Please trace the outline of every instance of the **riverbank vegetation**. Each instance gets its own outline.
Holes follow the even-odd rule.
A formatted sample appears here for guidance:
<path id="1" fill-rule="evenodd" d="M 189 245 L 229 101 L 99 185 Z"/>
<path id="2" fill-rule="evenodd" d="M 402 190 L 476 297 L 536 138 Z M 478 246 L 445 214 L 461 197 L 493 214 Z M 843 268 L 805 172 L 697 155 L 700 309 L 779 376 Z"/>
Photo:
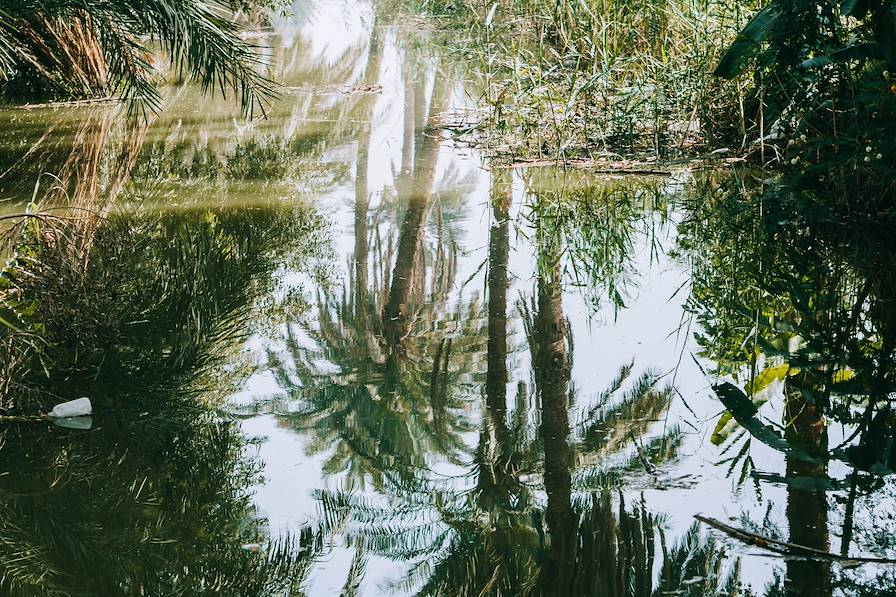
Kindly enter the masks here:
<path id="1" fill-rule="evenodd" d="M 502 0 L 427 0 L 422 6 L 463 39 L 449 42 L 454 50 L 476 58 L 483 110 L 477 117 L 477 143 L 503 159 L 676 161 L 697 156 L 744 157 L 764 166 L 795 169 L 821 181 L 877 177 L 894 156 L 893 124 L 896 107 L 896 28 L 888 2 L 815 0 L 795 6 L 781 0 L 768 3 L 697 0 L 610 2 L 603 0 L 516 1 Z M 202 4 L 152 0 L 144 3 L 8 3 L 0 9 L 0 88 L 9 99 L 130 98 L 139 110 L 159 110 L 159 85 L 162 81 L 195 80 L 207 91 L 235 91 L 247 112 L 263 107 L 275 94 L 260 53 L 240 36 L 240 21 L 263 19 L 279 0 L 223 0 Z"/>
<path id="2" fill-rule="evenodd" d="M 180 210 L 167 209 L 154 194 L 158 189 L 145 179 L 138 192 L 132 185 L 116 196 L 90 195 L 90 211 L 36 212 L 21 218 L 7 233 L 12 244 L 0 282 L 2 328 L 0 332 L 0 447 L 4 455 L 0 487 L 0 593 L 13 595 L 132 594 L 193 595 L 197 594 L 270 595 L 295 592 L 319 548 L 321 537 L 309 528 L 297 529 L 294 535 L 272 540 L 264 517 L 254 508 L 252 487 L 258 480 L 260 463 L 249 455 L 247 439 L 237 423 L 221 417 L 217 408 L 243 382 L 250 367 L 242 345 L 260 317 L 303 308 L 282 291 L 277 301 L 273 271 L 288 264 L 298 269 L 313 261 L 322 223 L 307 207 L 262 204 L 207 207 L 202 186 L 193 198 L 188 184 L 179 190 Z M 56 430 L 39 416 L 64 395 L 88 394 L 95 409 L 92 431 Z M 129 205 L 126 211 L 107 209 L 106 201 Z"/>
<path id="3" fill-rule="evenodd" d="M 448 26 L 471 31 L 457 48 L 478 57 L 484 99 L 488 106 L 481 128 L 489 134 L 491 152 L 515 161 L 536 158 L 632 158 L 665 161 L 700 154 L 747 156 L 761 165 L 802 169 L 812 176 L 832 169 L 870 175 L 892 158 L 894 92 L 894 24 L 888 3 L 819 0 L 795 5 L 779 0 L 767 4 L 688 0 L 613 3 L 601 0 L 538 2 L 432 0 L 425 5 Z"/>
<path id="4" fill-rule="evenodd" d="M 750 4 L 695 0 L 621 3 L 565 0 L 556 3 L 536 2 L 428 3 L 432 11 L 448 16 L 444 22 L 471 29 L 470 49 L 479 59 L 485 101 L 489 109 L 485 123 L 496 153 L 514 158 L 651 157 L 664 159 L 703 149 L 722 147 L 745 135 L 750 126 L 749 81 L 745 76 L 729 83 L 712 76 L 712 71 L 729 41 L 750 13 Z"/>

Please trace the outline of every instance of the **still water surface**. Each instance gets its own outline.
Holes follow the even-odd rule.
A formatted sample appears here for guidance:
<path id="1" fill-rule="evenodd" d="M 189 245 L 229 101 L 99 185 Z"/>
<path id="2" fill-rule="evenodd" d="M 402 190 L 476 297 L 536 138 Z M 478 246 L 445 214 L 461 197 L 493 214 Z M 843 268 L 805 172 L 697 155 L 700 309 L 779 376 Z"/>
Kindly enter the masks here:
<path id="1" fill-rule="evenodd" d="M 868 232 L 859 244 L 825 221 L 799 217 L 769 200 L 771 184 L 742 171 L 681 169 L 667 176 L 623 177 L 550 167 L 494 167 L 442 126 L 475 112 L 471 66 L 442 48 L 437 34 L 413 17 L 389 20 L 364 3 L 315 0 L 258 38 L 284 91 L 265 119 L 246 123 L 234 106 L 185 86 L 170 90 L 165 111 L 144 130 L 124 126 L 114 107 L 3 109 L 0 154 L 3 212 L 15 212 L 39 192 L 51 202 L 103 214 L 84 240 L 98 279 L 112 291 L 96 333 L 115 326 L 115 343 L 92 351 L 73 372 L 45 372 L 40 390 L 63 399 L 91 395 L 96 406 L 92 430 L 7 429 L 0 448 L 0 565 L 23 594 L 58 594 L 559 595 L 894 595 L 893 567 L 781 555 L 700 525 L 697 514 L 764 536 L 836 554 L 882 558 L 894 555 L 893 489 L 888 456 L 861 461 L 831 450 L 850 437 L 864 397 L 890 395 L 892 288 L 885 233 Z M 727 381 L 750 394 L 760 413 L 742 426 L 727 413 L 712 385 Z M 805 396 L 827 396 L 841 417 L 821 417 Z M 891 424 L 880 430 L 892 445 Z"/>

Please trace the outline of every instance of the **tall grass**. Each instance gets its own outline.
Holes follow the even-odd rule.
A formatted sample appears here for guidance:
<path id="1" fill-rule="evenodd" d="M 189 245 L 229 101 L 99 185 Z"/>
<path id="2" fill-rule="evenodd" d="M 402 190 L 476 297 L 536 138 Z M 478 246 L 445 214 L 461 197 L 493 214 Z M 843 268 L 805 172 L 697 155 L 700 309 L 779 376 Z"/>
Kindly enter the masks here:
<path id="1" fill-rule="evenodd" d="M 485 122 L 493 151 L 516 158 L 633 157 L 663 159 L 730 145 L 733 150 L 742 145 L 751 119 L 750 80 L 719 81 L 712 74 L 719 57 L 752 11 L 752 4 L 713 0 L 616 0 L 468 0 L 460 7 L 432 0 L 427 5 L 433 12 L 452 15 L 448 22 L 465 25 L 473 34 L 464 50 L 478 57 L 485 98 L 490 108 Z"/>

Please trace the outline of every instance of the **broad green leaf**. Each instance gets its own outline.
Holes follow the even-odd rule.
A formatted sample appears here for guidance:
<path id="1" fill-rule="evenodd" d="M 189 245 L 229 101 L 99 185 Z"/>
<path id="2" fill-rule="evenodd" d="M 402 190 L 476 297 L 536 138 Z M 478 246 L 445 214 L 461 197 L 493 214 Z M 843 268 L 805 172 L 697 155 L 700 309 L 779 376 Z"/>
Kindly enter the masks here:
<path id="1" fill-rule="evenodd" d="M 805 61 L 800 64 L 800 67 L 805 69 L 817 67 L 835 63 L 839 63 L 858 60 L 875 60 L 883 58 L 883 53 L 879 44 L 875 42 L 867 42 L 854 45 L 835 51 L 828 55 L 819 56 Z"/>
<path id="2" fill-rule="evenodd" d="M 753 437 L 768 446 L 791 457 L 807 462 L 818 464 L 823 462 L 823 460 L 790 443 L 775 429 L 759 420 L 756 407 L 741 390 L 732 384 L 726 382 L 712 387 L 721 401 L 738 422 Z M 841 459 L 835 452 L 831 457 Z"/>
<path id="3" fill-rule="evenodd" d="M 788 374 L 791 368 L 789 364 L 785 364 L 773 367 L 768 367 L 759 373 L 754 380 L 746 385 L 746 391 L 748 395 L 753 395 L 761 391 L 767 387 L 772 383 L 776 381 L 783 380 Z"/>
<path id="4" fill-rule="evenodd" d="M 756 14 L 753 18 L 739 34 L 723 55 L 713 74 L 723 78 L 732 78 L 742 73 L 748 61 L 756 55 L 760 48 L 762 43 L 768 39 L 775 28 L 781 15 L 781 7 L 776 3 L 772 3 Z"/>

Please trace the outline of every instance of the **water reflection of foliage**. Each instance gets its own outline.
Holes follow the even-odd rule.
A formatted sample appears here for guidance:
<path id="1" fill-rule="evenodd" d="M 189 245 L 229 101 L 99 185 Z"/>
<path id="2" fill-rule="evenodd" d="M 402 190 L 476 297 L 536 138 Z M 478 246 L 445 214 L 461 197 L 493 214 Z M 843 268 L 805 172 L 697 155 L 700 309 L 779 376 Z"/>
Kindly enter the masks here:
<path id="1" fill-rule="evenodd" d="M 392 588 L 398 593 L 420 595 L 607 595 L 612 597 L 659 596 L 673 591 L 684 596 L 734 595 L 740 568 L 731 567 L 720 545 L 693 526 L 676 545 L 667 545 L 664 530 L 642 504 L 632 509 L 606 492 L 595 494 L 583 502 L 571 529 L 576 555 L 562 562 L 551 574 L 551 539 L 543 523 L 544 510 L 522 506 L 512 510 L 487 512 L 471 510 L 469 501 L 476 498 L 437 494 L 438 511 L 432 507 L 432 497 L 421 492 L 418 503 L 406 502 L 384 506 L 355 495 L 326 493 L 321 496 L 331 525 L 344 525 L 344 512 L 351 511 L 350 539 L 378 555 L 413 563 L 407 576 Z M 654 561 L 660 556 L 660 575 L 655 575 Z"/>
<path id="2" fill-rule="evenodd" d="M 576 473 L 572 483 L 584 486 L 618 486 L 623 484 L 625 478 L 646 468 L 660 466 L 676 457 L 683 438 L 678 428 L 673 427 L 658 435 L 648 437 L 646 442 L 641 441 L 650 431 L 650 426 L 661 418 L 669 408 L 673 391 L 671 386 L 657 387 L 661 377 L 656 372 L 646 371 L 630 382 L 632 364 L 622 368 L 610 387 L 602 392 L 579 426 L 581 437 L 581 446 L 578 451 Z M 629 444 L 635 444 L 635 453 L 624 454 Z M 623 458 L 613 458 L 622 454 Z"/>
<path id="3" fill-rule="evenodd" d="M 3 472 L 0 485 L 2 587 L 14 594 L 201 594 L 270 595 L 297 588 L 320 542 L 309 530 L 253 552 L 240 546 L 265 541 L 266 529 L 251 507 L 250 483 L 257 477 L 256 465 L 247 460 L 245 439 L 233 424 L 219 421 L 211 409 L 252 370 L 239 349 L 256 316 L 252 310 L 258 298 L 271 293 L 272 273 L 288 259 L 295 265 L 313 258 L 318 223 L 303 209 L 255 208 L 165 211 L 150 208 L 114 216 L 98 229 L 85 270 L 69 285 L 52 284 L 54 272 L 69 270 L 53 258 L 65 258 L 68 238 L 79 230 L 38 231 L 26 239 L 34 258 L 21 258 L 6 271 L 19 302 L 31 305 L 22 312 L 27 324 L 42 331 L 42 350 L 29 365 L 14 372 L 15 407 L 28 413 L 28 400 L 40 406 L 77 395 L 90 395 L 99 429 L 84 433 L 8 428 L 2 430 Z"/>
<path id="4" fill-rule="evenodd" d="M 751 471 L 750 446 L 754 438 L 763 441 L 749 421 L 759 421 L 752 413 L 767 402 L 773 403 L 783 419 L 783 434 L 771 431 L 781 442 L 763 442 L 784 451 L 786 474 L 771 478 L 786 485 L 788 541 L 826 551 L 831 549 L 831 518 L 842 506 L 840 554 L 847 557 L 851 549 L 876 552 L 892 548 L 888 543 L 863 540 L 863 529 L 872 520 L 856 515 L 855 505 L 881 487 L 881 475 L 893 471 L 894 426 L 889 397 L 894 385 L 892 361 L 896 340 L 892 252 L 888 248 L 892 223 L 887 215 L 863 216 L 861 207 L 848 219 L 838 211 L 839 199 L 820 196 L 789 184 L 789 180 L 759 182 L 734 176 L 699 178 L 695 183 L 696 199 L 679 231 L 679 247 L 692 263 L 693 278 L 689 306 L 704 332 L 697 337 L 705 356 L 716 364 L 716 373 L 746 383 L 741 407 L 729 404 L 714 433 L 713 442 L 725 446 L 731 469 L 742 460 L 742 479 Z M 833 570 L 829 562 L 787 560 L 785 575 L 768 587 L 768 594 L 888 594 L 886 574 L 869 584 L 857 573 Z M 846 481 L 828 478 L 828 460 L 841 460 L 854 469 Z M 828 428 L 831 419 L 844 425 L 846 438 L 839 447 L 829 447 Z"/>
<path id="5" fill-rule="evenodd" d="M 569 382 L 572 344 L 563 312 L 558 259 L 546 256 L 556 266 L 550 276 L 539 276 L 536 300 L 519 304 L 534 366 L 532 385 L 518 384 L 513 408 L 508 412 L 506 389 L 508 348 L 507 329 L 507 276 L 509 185 L 493 181 L 493 222 L 489 244 L 488 275 L 488 349 L 483 418 L 478 441 L 464 475 L 445 479 L 422 470 L 415 476 L 388 476 L 375 497 L 340 490 L 319 493 L 326 527 L 344 532 L 350 542 L 373 554 L 410 563 L 409 573 L 394 588 L 399 592 L 425 595 L 542 594 L 647 595 L 679 590 L 691 596 L 732 593 L 739 573 L 713 541 L 692 528 L 680 544 L 669 551 L 657 522 L 644 507 L 628 510 L 621 495 L 617 514 L 609 491 L 660 466 L 676 455 L 681 436 L 674 430 L 649 436 L 651 425 L 668 407 L 672 388 L 659 388 L 653 372 L 632 376 L 633 366 L 625 367 L 572 429 L 568 418 L 574 394 Z M 657 537 L 663 548 L 664 566 L 658 580 L 654 576 Z M 650 438 L 633 453 L 627 449 L 641 437 Z M 540 250 L 554 250 L 560 243 L 542 242 Z M 539 230 L 536 237 L 546 242 L 547 232 Z"/>
<path id="6" fill-rule="evenodd" d="M 307 137 L 297 137 L 287 140 L 275 137 L 255 136 L 229 144 L 224 148 L 216 148 L 208 146 L 176 145 L 169 143 L 154 143 L 146 146 L 134 172 L 134 178 L 151 180 L 168 179 L 178 180 L 207 179 L 229 183 L 244 181 L 269 181 L 280 182 L 311 178 L 312 173 L 325 173 L 326 169 L 319 162 L 319 156 L 326 145 L 325 138 Z M 345 176 L 345 172 L 329 174 L 328 178 L 339 180 Z M 330 164 L 328 170 L 338 170 L 338 164 Z"/>
<path id="7" fill-rule="evenodd" d="M 289 423 L 307 429 L 315 436 L 310 451 L 334 450 L 325 468 L 328 473 L 348 472 L 347 482 L 362 482 L 365 476 L 371 476 L 375 486 L 382 486 L 384 475 L 403 475 L 424 467 L 426 454 L 437 453 L 456 457 L 461 444 L 458 434 L 470 428 L 464 413 L 473 393 L 472 382 L 482 351 L 482 325 L 476 302 L 451 305 L 448 292 L 456 274 L 453 244 L 439 239 L 433 252 L 420 258 L 428 270 L 413 274 L 411 293 L 416 297 L 413 310 L 407 314 L 411 323 L 398 348 L 387 340 L 383 325 L 384 302 L 387 290 L 379 285 L 388 280 L 388 264 L 378 252 L 373 255 L 374 280 L 364 289 L 359 289 L 353 277 L 341 293 L 321 292 L 317 302 L 314 322 L 303 322 L 302 332 L 312 343 L 304 346 L 292 326 L 284 339 L 286 351 L 269 351 L 269 364 L 292 406 L 284 414 Z"/>
<path id="8" fill-rule="evenodd" d="M 554 266 L 547 258 L 561 260 L 563 273 L 571 285 L 582 288 L 589 300 L 597 306 L 607 300 L 618 309 L 623 307 L 637 283 L 633 278 L 636 242 L 646 238 L 652 257 L 661 253 L 662 232 L 668 220 L 670 195 L 667 181 L 662 179 L 596 178 L 585 173 L 569 172 L 561 173 L 532 171 L 525 180 L 532 197 L 528 219 L 531 225 L 535 222 L 550 243 L 557 243 L 557 248 L 539 252 L 539 269 L 546 272 Z"/>
<path id="9" fill-rule="evenodd" d="M 233 336 L 245 332 L 255 301 L 268 293 L 274 283 L 271 273 L 288 259 L 296 266 L 314 256 L 313 239 L 320 225 L 306 209 L 238 208 L 168 212 L 150 208 L 131 215 L 115 216 L 99 230 L 97 244 L 84 271 L 71 269 L 66 245 L 77 230 L 64 230 L 54 234 L 39 231 L 17 247 L 19 257 L 7 271 L 6 307 L 12 306 L 22 328 L 40 331 L 44 348 L 34 357 L 49 364 L 50 387 L 56 374 L 64 379 L 73 371 L 89 373 L 116 362 L 141 363 L 130 372 L 146 380 L 180 371 L 192 371 L 215 351 L 207 350 L 212 346 L 232 345 Z M 39 391 L 47 383 L 39 365 L 32 374 L 15 380 L 22 390 L 34 384 Z M 69 391 L 89 393 L 93 383 L 85 376 L 84 387 L 71 386 Z"/>
<path id="10" fill-rule="evenodd" d="M 888 225 L 878 222 L 860 229 L 831 212 L 827 203 L 821 201 L 812 209 L 800 209 L 807 199 L 785 187 L 744 187 L 732 181 L 706 181 L 707 188 L 699 190 L 700 203 L 680 229 L 679 245 L 691 258 L 693 269 L 691 304 L 704 331 L 699 338 L 707 357 L 718 363 L 718 374 L 746 376 L 751 395 L 775 379 L 795 383 L 798 372 L 814 375 L 816 389 L 800 386 L 822 413 L 845 423 L 868 425 L 876 408 L 885 406 L 887 396 L 896 383 L 891 365 L 896 341 L 896 321 L 891 304 L 896 286 L 884 235 Z"/>
<path id="11" fill-rule="evenodd" d="M 153 594 L 158 595 L 274 595 L 297 587 L 320 544 L 310 531 L 272 543 L 256 554 L 242 546 L 266 541 L 266 530 L 251 506 L 250 484 L 256 475 L 255 466 L 246 460 L 244 438 L 231 423 L 219 422 L 195 409 L 167 402 L 161 411 L 136 413 L 128 408 L 102 420 L 103 427 L 95 432 L 67 433 L 45 429 L 4 431 L 2 479 L 0 483 L 0 590 L 11 595 Z M 140 422 L 128 424 L 130 416 Z"/>
<path id="12" fill-rule="evenodd" d="M 478 371 L 482 337 L 477 300 L 453 302 L 450 296 L 457 273 L 457 246 L 442 217 L 443 201 L 436 178 L 440 142 L 432 126 L 448 100 L 452 83 L 437 67 L 421 73 L 406 63 L 403 72 L 409 96 L 404 112 L 403 158 L 394 188 L 397 201 L 383 202 L 371 222 L 368 168 L 374 101 L 360 102 L 361 120 L 355 181 L 355 243 L 347 283 L 340 293 L 325 288 L 318 296 L 315 321 L 302 322 L 300 334 L 311 342 L 304 347 L 297 328 L 289 327 L 284 338 L 285 350 L 269 350 L 269 364 L 286 396 L 288 407 L 276 407 L 286 424 L 308 430 L 313 436 L 309 449 L 312 453 L 332 452 L 324 467 L 327 474 L 345 473 L 344 481 L 349 487 L 372 480 L 375 487 L 382 487 L 389 477 L 411 478 L 426 466 L 428 456 L 436 453 L 456 460 L 461 449 L 460 434 L 470 428 L 462 409 L 469 401 L 472 376 Z M 374 28 L 363 79 L 368 84 L 378 81 L 383 42 Z M 383 217 L 398 208 L 402 218 L 398 227 Z M 425 86 L 432 72 L 432 90 L 427 102 Z M 426 235 L 434 218 L 431 241 Z"/>

